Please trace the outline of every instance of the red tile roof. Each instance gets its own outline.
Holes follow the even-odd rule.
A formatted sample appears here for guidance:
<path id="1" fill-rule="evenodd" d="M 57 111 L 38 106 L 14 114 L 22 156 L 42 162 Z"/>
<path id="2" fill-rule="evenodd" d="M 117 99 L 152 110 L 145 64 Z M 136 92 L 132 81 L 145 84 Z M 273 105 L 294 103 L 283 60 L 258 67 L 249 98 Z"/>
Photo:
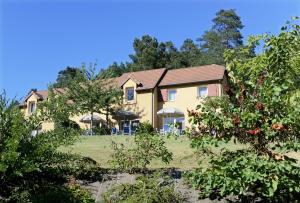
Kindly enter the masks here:
<path id="1" fill-rule="evenodd" d="M 39 90 L 34 93 L 38 96 L 39 99 L 43 100 L 47 98 L 48 96 L 48 90 Z"/>
<path id="2" fill-rule="evenodd" d="M 47 99 L 49 91 L 47 90 L 38 90 L 36 91 L 32 91 L 25 97 L 24 101 L 26 102 L 27 100 L 33 93 L 36 94 L 39 100 L 43 100 Z M 63 88 L 55 88 L 54 91 L 56 93 L 63 93 L 61 94 L 65 93 L 66 90 Z"/>
<path id="3" fill-rule="evenodd" d="M 157 86 L 167 86 L 171 85 L 184 84 L 198 82 L 205 82 L 219 80 L 223 79 L 226 67 L 214 64 L 210 65 L 198 66 L 199 67 L 182 68 L 178 69 L 168 70 L 164 68 L 158 69 L 154 69 L 142 71 L 125 73 L 119 77 L 108 79 L 110 85 L 116 85 L 120 87 L 130 79 L 134 80 L 138 85 L 137 90 L 141 90 L 152 89 Z M 48 90 L 39 90 L 34 92 L 38 97 L 38 99 L 43 100 L 48 97 Z M 54 90 L 63 94 L 67 90 L 60 88 Z M 32 91 L 26 96 L 25 101 L 34 93 Z"/>
<path id="4" fill-rule="evenodd" d="M 162 69 L 155 69 L 142 71 L 125 73 L 121 76 L 118 78 L 119 86 L 121 86 L 129 79 L 131 79 L 137 83 L 140 84 L 137 88 L 137 90 L 153 89 L 157 84 L 162 77 L 166 70 L 165 68 L 160 68 Z"/>
<path id="5" fill-rule="evenodd" d="M 223 79 L 225 71 L 225 67 L 220 65 L 212 64 L 211 65 L 207 65 L 194 67 L 186 68 L 175 69 L 167 71 L 167 72 L 159 84 L 159 86 L 166 86 L 171 85 L 184 84 L 198 82 L 203 82 L 210 81 L 219 80 Z"/>

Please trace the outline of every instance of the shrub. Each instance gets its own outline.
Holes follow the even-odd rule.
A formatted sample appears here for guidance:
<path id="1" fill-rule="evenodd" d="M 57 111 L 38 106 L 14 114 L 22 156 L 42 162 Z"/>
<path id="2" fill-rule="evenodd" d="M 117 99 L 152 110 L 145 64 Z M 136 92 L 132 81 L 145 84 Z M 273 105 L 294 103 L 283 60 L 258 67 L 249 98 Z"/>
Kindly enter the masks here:
<path id="1" fill-rule="evenodd" d="M 93 133 L 96 135 L 109 135 L 111 133 L 110 129 L 104 126 L 100 127 L 93 128 Z"/>
<path id="2" fill-rule="evenodd" d="M 59 203 L 94 203 L 95 201 L 91 196 L 91 194 L 87 191 L 86 190 L 81 188 L 79 184 L 74 183 L 69 185 L 61 186 L 57 186 L 46 188 L 42 188 L 45 190 L 39 191 L 39 194 L 32 198 L 31 201 L 33 203 L 54 203 L 52 202 Z"/>
<path id="3" fill-rule="evenodd" d="M 207 169 L 200 168 L 193 172 L 186 173 L 186 176 L 195 187 L 200 190 L 200 198 L 204 198 L 208 197 L 212 198 L 223 197 L 234 194 L 239 196 L 242 201 L 252 198 L 262 198 L 264 201 L 291 202 L 296 199 L 300 198 L 299 194 L 300 190 L 299 181 L 300 183 L 300 172 L 299 167 L 295 166 L 293 160 L 284 160 L 279 162 L 266 156 L 258 155 L 250 151 L 240 150 L 241 151 L 230 152 L 226 152 L 219 157 L 214 158 L 211 162 L 211 166 Z"/>
<path id="4" fill-rule="evenodd" d="M 38 129 L 42 122 L 47 121 L 53 121 L 66 116 L 67 112 L 63 107 L 63 103 L 50 104 L 54 107 L 47 110 L 43 109 L 37 113 L 31 115 L 29 119 L 25 119 L 18 106 L 13 102 L 8 102 L 3 93 L 0 97 L 0 181 L 0 197 L 1 202 L 30 202 L 33 197 L 41 195 L 43 188 L 47 188 L 47 191 L 52 192 L 57 189 L 61 189 L 70 193 L 70 189 L 63 187 L 67 180 L 67 175 L 86 176 L 83 172 L 78 170 L 86 170 L 86 173 L 90 170 L 86 167 L 90 164 L 85 164 L 86 160 L 76 162 L 75 159 L 80 159 L 66 153 L 61 153 L 57 152 L 58 147 L 72 144 L 79 136 L 78 131 L 70 127 L 63 128 L 59 126 L 53 130 L 41 133 L 36 136 L 31 135 L 32 131 Z M 75 163 L 70 163 L 71 157 Z"/>
<path id="5" fill-rule="evenodd" d="M 141 133 L 134 136 L 134 145 L 130 147 L 126 148 L 123 143 L 119 144 L 112 142 L 112 147 L 114 151 L 112 158 L 113 158 L 110 162 L 114 168 L 117 168 L 123 170 L 127 170 L 131 171 L 134 169 L 144 169 L 150 164 L 151 160 L 158 158 L 163 162 L 167 164 L 172 160 L 172 153 L 166 148 L 164 139 L 158 134 Z"/>
<path id="6" fill-rule="evenodd" d="M 205 154 L 211 156 L 210 168 L 197 170 L 189 176 L 195 186 L 201 189 L 201 197 L 207 197 L 211 195 L 226 196 L 230 194 L 238 195 L 242 198 L 250 193 L 267 201 L 291 201 L 299 198 L 300 191 L 298 186 L 300 168 L 287 156 L 278 153 L 277 149 L 292 151 L 300 150 L 300 105 L 299 101 L 289 99 L 300 89 L 300 54 L 300 25 L 291 24 L 284 27 L 278 36 L 270 36 L 252 37 L 248 46 L 239 49 L 227 51 L 225 55 L 230 84 L 223 89 L 228 95 L 221 98 L 206 98 L 195 111 L 189 111 L 190 120 L 194 126 L 189 133 L 192 143 L 192 147 L 196 148 Z M 218 147 L 221 142 L 227 142 L 231 140 L 246 145 L 248 149 L 231 153 L 221 151 L 219 156 L 213 153 L 212 147 Z M 252 58 L 247 57 L 251 51 L 260 41 L 264 41 L 264 49 L 262 53 Z"/>
<path id="7" fill-rule="evenodd" d="M 153 127 L 149 122 L 149 121 L 145 122 L 141 122 L 138 127 L 136 131 L 137 134 L 142 133 L 152 133 L 154 132 L 154 128 Z"/>
<path id="8" fill-rule="evenodd" d="M 156 174 L 151 176 L 140 176 L 136 179 L 136 183 L 132 184 L 122 184 L 114 187 L 110 189 L 110 190 L 103 194 L 104 202 L 112 202 L 119 203 L 117 202 L 128 203 L 138 203 L 142 202 L 153 203 L 162 203 L 160 202 L 169 203 L 176 203 L 183 202 L 183 199 L 179 193 L 175 192 L 174 188 L 174 184 L 172 180 L 168 177 L 164 176 L 162 178 L 160 174 Z"/>

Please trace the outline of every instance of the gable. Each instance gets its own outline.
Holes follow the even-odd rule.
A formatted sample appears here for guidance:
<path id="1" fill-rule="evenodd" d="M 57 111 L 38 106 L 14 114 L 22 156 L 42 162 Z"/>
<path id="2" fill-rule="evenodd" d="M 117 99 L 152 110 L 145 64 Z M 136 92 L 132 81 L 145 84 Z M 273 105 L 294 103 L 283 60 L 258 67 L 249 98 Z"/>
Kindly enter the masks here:
<path id="1" fill-rule="evenodd" d="M 128 87 L 132 87 L 136 88 L 138 84 L 133 80 L 129 78 L 122 86 L 123 88 L 124 89 Z"/>
<path id="2" fill-rule="evenodd" d="M 152 89 L 156 87 L 158 83 L 161 79 L 166 71 L 165 67 L 160 69 L 154 69 L 142 71 L 126 73 L 119 77 L 118 80 L 119 87 L 122 87 L 125 82 L 130 79 L 134 81 L 137 85 L 138 83 L 137 90 L 143 90 Z"/>

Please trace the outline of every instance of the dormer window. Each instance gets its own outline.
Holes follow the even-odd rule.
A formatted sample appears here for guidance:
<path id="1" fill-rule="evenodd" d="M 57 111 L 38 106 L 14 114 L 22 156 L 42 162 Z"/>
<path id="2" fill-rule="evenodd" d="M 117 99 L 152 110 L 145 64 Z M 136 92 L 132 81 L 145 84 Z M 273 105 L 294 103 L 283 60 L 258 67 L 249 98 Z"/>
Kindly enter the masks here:
<path id="1" fill-rule="evenodd" d="M 133 101 L 134 99 L 134 87 L 127 87 L 126 90 L 126 100 L 129 101 Z"/>
<path id="2" fill-rule="evenodd" d="M 203 98 L 208 96 L 208 90 L 207 86 L 200 86 L 198 89 L 198 97 Z"/>
<path id="3" fill-rule="evenodd" d="M 176 97 L 176 95 L 177 91 L 175 89 L 172 89 L 168 90 L 168 101 L 175 101 Z"/>
<path id="4" fill-rule="evenodd" d="M 35 112 L 36 108 L 36 102 L 29 102 L 29 110 L 28 108 L 29 114 L 33 114 L 31 113 Z"/>

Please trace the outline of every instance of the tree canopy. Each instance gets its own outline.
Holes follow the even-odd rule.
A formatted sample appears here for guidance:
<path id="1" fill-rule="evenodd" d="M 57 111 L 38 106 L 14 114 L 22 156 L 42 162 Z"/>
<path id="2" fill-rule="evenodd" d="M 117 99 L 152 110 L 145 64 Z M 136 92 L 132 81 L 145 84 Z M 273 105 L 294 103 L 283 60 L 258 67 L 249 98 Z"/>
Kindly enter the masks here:
<path id="1" fill-rule="evenodd" d="M 74 67 L 69 67 L 69 66 L 65 68 L 65 69 L 58 72 L 58 75 L 55 83 L 51 85 L 55 88 L 63 88 L 68 86 L 72 80 L 76 79 L 77 80 L 83 81 L 85 79 L 84 76 L 84 75 L 81 69 Z"/>
<path id="2" fill-rule="evenodd" d="M 91 117 L 90 129 L 92 134 L 93 118 L 94 113 L 97 113 L 106 115 L 107 123 L 108 125 L 108 117 L 118 105 L 122 99 L 122 91 L 117 88 L 115 88 L 114 83 L 111 79 L 103 78 L 99 78 L 95 72 L 95 68 L 96 64 L 91 64 L 87 69 L 84 63 L 81 70 L 84 77 L 83 81 L 75 79 L 71 81 L 67 88 L 66 94 L 68 99 L 74 103 L 73 105 L 77 113 L 90 113 Z"/>
<path id="3" fill-rule="evenodd" d="M 242 46 L 243 45 L 242 36 L 240 30 L 244 27 L 239 17 L 233 9 L 225 10 L 222 9 L 216 13 L 216 17 L 213 20 L 213 25 L 210 30 L 205 32 L 201 38 L 199 38 L 201 50 L 205 53 L 206 62 L 209 63 L 224 64 L 224 59 L 223 55 L 226 49 L 230 49 Z"/>
<path id="4" fill-rule="evenodd" d="M 147 35 L 142 36 L 134 39 L 133 46 L 134 53 L 129 55 L 130 61 L 120 64 L 114 63 L 106 69 L 101 71 L 99 75 L 103 75 L 113 77 L 120 76 L 122 73 L 127 72 L 161 68 L 168 68 L 170 69 L 187 67 L 210 64 L 218 64 L 225 65 L 224 56 L 225 49 L 232 49 L 241 48 L 243 45 L 241 30 L 244 27 L 240 18 L 233 9 L 225 10 L 222 9 L 216 13 L 211 30 L 206 31 L 197 41 L 200 43 L 196 43 L 191 39 L 186 39 L 178 50 L 172 41 L 159 42 L 157 38 Z M 254 52 L 253 49 L 249 56 L 254 56 Z"/>
<path id="5" fill-rule="evenodd" d="M 198 170 L 191 176 L 194 184 L 199 187 L 203 198 L 213 195 L 224 197 L 233 194 L 243 198 L 252 193 L 256 197 L 260 197 L 267 202 L 291 202 L 295 199 L 299 199 L 300 191 L 299 183 L 300 179 L 300 169 L 295 160 L 289 157 L 286 152 L 300 150 L 300 104 L 299 99 L 295 99 L 300 88 L 300 71 L 299 67 L 300 57 L 299 51 L 300 43 L 300 26 L 296 24 L 286 24 L 278 35 L 265 35 L 249 38 L 249 44 L 241 49 L 230 49 L 225 52 L 225 59 L 230 80 L 229 85 L 224 88 L 228 95 L 222 98 L 208 98 L 198 106 L 197 111 L 190 111 L 191 120 L 196 130 L 191 130 L 190 134 L 193 146 L 205 154 L 211 156 L 211 167 L 206 170 Z M 213 148 L 219 147 L 222 142 L 227 143 L 232 140 L 236 143 L 244 144 L 246 149 L 230 151 L 221 148 L 220 154 L 214 153 Z M 258 45 L 263 41 L 263 52 L 255 57 L 250 58 L 246 57 L 251 53 L 254 45 Z"/>

